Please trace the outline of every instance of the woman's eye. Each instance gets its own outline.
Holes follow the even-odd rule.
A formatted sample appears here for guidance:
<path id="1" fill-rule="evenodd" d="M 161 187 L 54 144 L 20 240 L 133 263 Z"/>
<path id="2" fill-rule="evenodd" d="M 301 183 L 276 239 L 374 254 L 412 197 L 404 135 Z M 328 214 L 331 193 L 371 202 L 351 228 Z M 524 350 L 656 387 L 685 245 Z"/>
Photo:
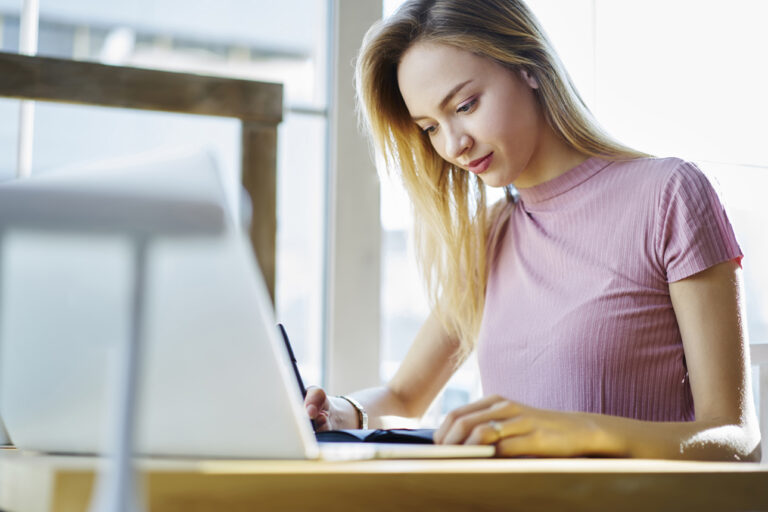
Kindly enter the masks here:
<path id="1" fill-rule="evenodd" d="M 433 125 L 432 125 L 422 128 L 422 132 L 425 134 L 430 135 L 434 133 L 436 129 L 437 128 Z"/>
<path id="2" fill-rule="evenodd" d="M 456 111 L 458 113 L 465 113 L 471 111 L 476 104 L 478 99 L 474 98 L 459 106 Z"/>

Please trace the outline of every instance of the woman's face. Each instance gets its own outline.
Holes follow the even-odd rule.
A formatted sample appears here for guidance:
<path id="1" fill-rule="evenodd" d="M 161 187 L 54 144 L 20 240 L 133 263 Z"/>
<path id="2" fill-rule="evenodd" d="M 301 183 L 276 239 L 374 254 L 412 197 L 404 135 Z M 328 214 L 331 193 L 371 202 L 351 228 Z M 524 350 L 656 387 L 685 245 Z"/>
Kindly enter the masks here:
<path id="1" fill-rule="evenodd" d="M 449 163 L 476 174 L 489 186 L 499 187 L 508 185 L 518 179 L 537 157 L 545 123 L 532 89 L 539 85 L 525 74 L 513 72 L 491 60 L 451 46 L 424 42 L 415 44 L 406 51 L 398 67 L 398 84 L 407 108 L 414 121 L 427 135 L 437 153 Z"/>

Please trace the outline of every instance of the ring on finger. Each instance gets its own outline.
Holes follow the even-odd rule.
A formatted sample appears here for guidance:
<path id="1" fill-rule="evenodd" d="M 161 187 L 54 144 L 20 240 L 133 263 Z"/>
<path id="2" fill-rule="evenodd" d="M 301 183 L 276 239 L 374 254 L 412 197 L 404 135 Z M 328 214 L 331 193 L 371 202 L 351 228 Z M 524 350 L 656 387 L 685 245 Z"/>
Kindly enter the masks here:
<path id="1" fill-rule="evenodd" d="M 499 439 L 503 438 L 503 432 L 502 425 L 500 422 L 493 420 L 489 421 L 489 425 L 496 433 Z"/>

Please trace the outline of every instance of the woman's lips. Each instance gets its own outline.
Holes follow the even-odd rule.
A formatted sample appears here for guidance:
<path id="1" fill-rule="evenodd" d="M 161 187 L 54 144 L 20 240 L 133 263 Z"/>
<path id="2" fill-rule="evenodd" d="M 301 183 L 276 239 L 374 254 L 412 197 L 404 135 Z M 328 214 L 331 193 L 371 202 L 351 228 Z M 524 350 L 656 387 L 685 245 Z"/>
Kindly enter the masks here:
<path id="1" fill-rule="evenodd" d="M 469 171 L 475 174 L 480 174 L 487 170 L 491 163 L 493 156 L 493 152 L 492 152 L 481 158 L 474 160 L 469 163 Z"/>

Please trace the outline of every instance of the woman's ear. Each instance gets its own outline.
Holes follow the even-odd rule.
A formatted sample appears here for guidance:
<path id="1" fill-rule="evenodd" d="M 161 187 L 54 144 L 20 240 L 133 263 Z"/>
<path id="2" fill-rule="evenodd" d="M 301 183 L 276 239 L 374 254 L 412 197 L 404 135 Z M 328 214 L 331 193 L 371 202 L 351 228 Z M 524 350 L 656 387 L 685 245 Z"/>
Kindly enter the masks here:
<path id="1" fill-rule="evenodd" d="M 536 78 L 527 70 L 521 68 L 520 75 L 525 83 L 526 83 L 533 89 L 539 89 L 539 84 Z"/>

